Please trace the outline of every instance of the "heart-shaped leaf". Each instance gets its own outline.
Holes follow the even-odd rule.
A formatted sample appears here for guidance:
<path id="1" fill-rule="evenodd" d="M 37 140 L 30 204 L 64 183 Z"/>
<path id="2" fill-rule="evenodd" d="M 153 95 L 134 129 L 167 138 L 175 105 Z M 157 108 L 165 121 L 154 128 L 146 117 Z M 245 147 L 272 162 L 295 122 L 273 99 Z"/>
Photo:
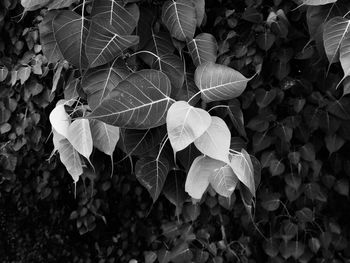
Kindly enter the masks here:
<path id="1" fill-rule="evenodd" d="M 343 145 L 344 145 L 345 141 L 343 138 L 338 136 L 339 135 L 334 134 L 332 135 L 328 135 L 325 137 L 325 141 L 326 145 L 327 148 L 330 153 L 331 154 L 338 151 Z"/>
<path id="2" fill-rule="evenodd" d="M 228 100 L 240 96 L 245 89 L 249 79 L 245 78 L 242 74 L 235 70 L 226 66 L 222 65 L 216 64 L 210 62 L 201 64 L 195 71 L 195 82 L 197 86 L 200 90 L 202 99 L 206 102 L 225 100 Z"/>
<path id="3" fill-rule="evenodd" d="M 146 69 L 130 74 L 126 79 L 119 83 L 117 87 L 111 91 L 105 99 L 87 118 L 98 119 L 108 124 L 123 128 L 146 129 L 159 126 L 165 123 L 166 117 L 166 113 L 173 102 L 173 100 L 169 97 L 171 92 L 171 87 L 169 79 L 164 73 L 154 70 Z"/>
<path id="4" fill-rule="evenodd" d="M 55 149 L 59 152 L 61 162 L 63 163 L 69 173 L 72 177 L 75 183 L 79 180 L 79 176 L 83 173 L 82 163 L 79 154 L 74 148 L 71 144 L 66 138 L 59 134 L 54 130 L 53 131 L 53 140 Z"/>
<path id="5" fill-rule="evenodd" d="M 162 11 L 162 20 L 170 32 L 173 37 L 181 41 L 186 41 L 186 39 L 192 39 L 194 35 L 197 23 L 196 18 L 196 11 L 194 5 L 191 1 L 183 0 L 168 0 L 163 4 Z"/>
<path id="6" fill-rule="evenodd" d="M 253 196 L 255 196 L 255 191 L 254 172 L 253 165 L 250 157 L 248 153 L 243 149 L 242 149 L 240 153 L 234 154 L 230 154 L 229 156 L 230 160 L 229 164 L 238 178 L 250 191 Z"/>
<path id="7" fill-rule="evenodd" d="M 122 62 L 115 60 L 112 64 L 108 65 L 104 65 L 99 67 L 90 69 L 85 73 L 81 82 L 82 87 L 87 96 L 88 104 L 93 111 L 97 106 L 101 104 L 103 100 L 109 93 L 112 90 L 124 79 L 129 75 L 129 72 L 125 66 L 120 63 Z"/>
<path id="8" fill-rule="evenodd" d="M 138 160 L 135 165 L 136 177 L 143 186 L 147 189 L 151 196 L 154 203 L 158 199 L 163 187 L 166 180 L 167 175 L 169 171 L 169 165 L 166 159 L 161 158 L 157 159 L 147 157 Z"/>
<path id="9" fill-rule="evenodd" d="M 212 115 L 211 119 L 211 123 L 209 127 L 199 138 L 194 141 L 194 143 L 198 150 L 202 152 L 203 154 L 215 159 L 225 162 L 229 162 L 228 157 L 230 147 L 231 139 L 231 135 L 230 131 L 225 122 L 225 121 L 218 117 Z"/>
<path id="10" fill-rule="evenodd" d="M 187 43 L 188 49 L 192 58 L 193 62 L 196 67 L 205 62 L 215 62 L 217 57 L 218 46 L 215 38 L 213 35 L 206 33 L 201 33 L 189 42 Z"/>
<path id="11" fill-rule="evenodd" d="M 75 66 L 80 69 L 86 69 L 89 63 L 85 53 L 85 42 L 88 32 L 88 22 L 84 16 L 79 15 L 73 11 L 67 10 L 63 10 L 58 13 L 55 17 L 53 21 L 53 26 L 55 39 L 58 45 L 60 51 L 64 58 L 69 62 Z"/>
<path id="12" fill-rule="evenodd" d="M 166 117 L 167 129 L 170 142 L 175 153 L 184 149 L 202 135 L 209 127 L 211 123 L 211 118 L 208 112 L 202 109 L 193 107 L 184 101 L 178 101 L 173 104 L 169 109 Z"/>
<path id="13" fill-rule="evenodd" d="M 93 145 L 92 137 L 90 127 L 89 120 L 85 119 L 79 119 L 75 120 L 69 125 L 68 130 L 67 138 L 74 148 L 76 150 L 87 159 L 89 160 L 91 153 L 92 153 Z"/>
<path id="14" fill-rule="evenodd" d="M 97 120 L 90 120 L 90 123 L 91 133 L 93 141 L 93 145 L 98 149 L 108 155 L 112 156 L 116 145 L 118 141 L 120 136 L 120 132 L 119 127 L 109 125 Z"/>
<path id="15" fill-rule="evenodd" d="M 339 57 L 339 50 L 341 46 L 341 44 L 350 28 L 350 20 L 346 19 L 347 18 L 339 17 L 337 16 L 328 21 L 325 25 L 323 33 L 323 38 L 325 51 L 330 64 L 330 65 L 338 61 Z"/>
<path id="16" fill-rule="evenodd" d="M 53 21 L 54 17 L 58 14 L 59 11 L 51 11 L 46 14 L 43 20 L 38 26 L 40 34 L 40 42 L 42 46 L 42 49 L 43 53 L 48 60 L 48 63 L 50 63 L 54 64 L 63 58 L 63 57 L 60 51 L 54 35 L 53 26 Z"/>
<path id="17" fill-rule="evenodd" d="M 340 52 L 340 61 L 342 68 L 344 72 L 344 76 L 340 82 L 339 83 L 343 80 L 348 76 L 350 75 L 350 34 L 348 31 L 345 36 L 342 42 L 341 41 Z"/>

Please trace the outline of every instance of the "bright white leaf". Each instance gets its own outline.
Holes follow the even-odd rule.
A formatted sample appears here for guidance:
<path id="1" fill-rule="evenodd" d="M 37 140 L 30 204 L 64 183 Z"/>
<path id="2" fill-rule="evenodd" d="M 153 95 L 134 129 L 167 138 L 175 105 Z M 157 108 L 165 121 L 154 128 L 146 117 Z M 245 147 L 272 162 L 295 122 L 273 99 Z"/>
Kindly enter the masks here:
<path id="1" fill-rule="evenodd" d="M 89 158 L 92 152 L 93 146 L 93 142 L 90 128 L 89 121 L 88 119 L 78 119 L 74 121 L 73 121 L 68 128 L 68 134 L 67 138 L 74 148 L 82 155 L 89 160 Z"/>
<path id="2" fill-rule="evenodd" d="M 330 65 L 338 61 L 339 57 L 339 50 L 341 46 L 341 44 L 345 38 L 346 35 L 350 28 L 350 20 L 342 17 L 337 16 L 326 22 L 324 30 L 323 33 L 323 38 L 325 51 L 330 64 Z"/>
<path id="3" fill-rule="evenodd" d="M 65 105 L 61 103 L 62 101 L 57 103 L 56 107 L 52 110 L 49 116 L 49 119 L 53 129 L 58 133 L 67 138 L 68 130 L 68 128 L 71 122 L 71 120 L 69 116 L 66 112 L 64 106 Z"/>
<path id="4" fill-rule="evenodd" d="M 79 154 L 74 148 L 68 140 L 54 130 L 53 131 L 53 140 L 55 149 L 59 152 L 60 159 L 75 182 L 79 181 L 79 177 L 83 172 L 82 163 Z"/>
<path id="5" fill-rule="evenodd" d="M 253 196 L 255 196 L 255 190 L 254 173 L 254 169 L 249 154 L 243 149 L 242 148 L 241 153 L 231 154 L 229 156 L 230 160 L 229 164 L 240 181 L 246 186 L 247 186 Z"/>
<path id="6" fill-rule="evenodd" d="M 167 128 L 169 139 L 175 153 L 184 149 L 202 135 L 209 127 L 211 123 L 211 117 L 208 112 L 202 109 L 193 107 L 183 100 L 176 102 L 169 108 L 166 119 Z"/>
<path id="7" fill-rule="evenodd" d="M 113 153 L 120 136 L 120 131 L 119 127 L 114 126 L 106 124 L 104 122 L 97 120 L 90 120 L 91 136 L 92 134 L 93 141 L 93 145 L 98 149 L 108 155 L 112 156 Z"/>
<path id="8" fill-rule="evenodd" d="M 194 65 L 197 66 L 205 62 L 214 62 L 216 61 L 218 48 L 217 42 L 214 36 L 210 34 L 206 33 L 201 33 L 189 42 L 187 43 L 188 49 L 192 58 Z"/>
<path id="9" fill-rule="evenodd" d="M 228 100 L 240 96 L 245 89 L 248 82 L 250 80 L 245 77 L 239 72 L 231 68 L 224 65 L 216 64 L 211 62 L 207 62 L 199 65 L 195 72 L 195 82 L 197 86 L 200 90 L 202 99 L 206 102 L 225 100 Z"/>
<path id="10" fill-rule="evenodd" d="M 209 184 L 209 178 L 219 171 L 226 164 L 222 162 L 205 156 L 198 156 L 193 162 L 188 173 L 185 184 L 185 190 L 192 198 L 197 199 L 201 199 Z"/>
<path id="11" fill-rule="evenodd" d="M 227 164 L 218 169 L 213 175 L 210 176 L 209 180 L 210 184 L 216 192 L 220 195 L 228 198 L 231 197 L 231 196 L 235 189 L 239 180 L 233 171 L 231 167 Z"/>
<path id="12" fill-rule="evenodd" d="M 225 122 L 220 118 L 212 115 L 211 119 L 211 123 L 209 127 L 199 138 L 194 141 L 194 143 L 198 150 L 202 152 L 203 154 L 215 159 L 220 160 L 224 162 L 229 162 L 228 157 L 230 147 L 231 139 L 231 135 L 230 131 Z"/>
<path id="13" fill-rule="evenodd" d="M 344 72 L 344 76 L 341 81 L 345 79 L 346 77 L 350 75 L 350 33 L 348 32 L 342 42 L 340 48 L 340 61 L 342 68 Z"/>

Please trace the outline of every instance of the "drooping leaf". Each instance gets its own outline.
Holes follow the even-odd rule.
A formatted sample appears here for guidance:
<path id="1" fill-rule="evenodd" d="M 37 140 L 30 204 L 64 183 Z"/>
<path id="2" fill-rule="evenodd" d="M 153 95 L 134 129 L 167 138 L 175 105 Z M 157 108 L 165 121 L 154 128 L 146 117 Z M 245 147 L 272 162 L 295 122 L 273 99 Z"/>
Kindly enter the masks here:
<path id="1" fill-rule="evenodd" d="M 339 17 L 337 16 L 326 22 L 324 30 L 323 33 L 323 38 L 325 51 L 330 65 L 338 61 L 339 59 L 339 51 L 341 44 L 350 28 L 350 20 L 346 19 L 347 18 Z"/>
<path id="2" fill-rule="evenodd" d="M 338 151 L 345 143 L 345 140 L 341 137 L 335 134 L 331 135 L 327 135 L 325 138 L 325 140 L 326 146 L 327 148 L 330 153 L 331 154 Z"/>
<path id="3" fill-rule="evenodd" d="M 90 120 L 90 126 L 93 143 L 93 147 L 94 146 L 101 151 L 108 155 L 112 156 L 113 153 L 116 145 L 119 139 L 120 135 L 119 127 L 109 125 L 97 120 Z"/>
<path id="4" fill-rule="evenodd" d="M 136 176 L 140 183 L 147 189 L 153 200 L 154 203 L 157 200 L 162 190 L 168 174 L 169 170 L 169 165 L 167 160 L 162 158 L 156 159 L 149 157 L 144 158 L 140 159 L 136 162 L 135 168 Z"/>
<path id="5" fill-rule="evenodd" d="M 126 154 L 131 155 L 141 156 L 145 154 L 156 147 L 159 146 L 166 134 L 166 130 L 164 126 L 154 128 L 145 130 L 125 129 L 122 130 L 121 133 L 120 147 Z"/>
<path id="6" fill-rule="evenodd" d="M 75 120 L 69 125 L 68 130 L 67 138 L 74 148 L 76 150 L 87 159 L 89 160 L 89 158 L 92 152 L 93 146 L 93 142 L 90 127 L 89 120 L 85 119 L 79 119 Z"/>
<path id="7" fill-rule="evenodd" d="M 154 70 L 145 69 L 131 74 L 114 89 L 110 92 L 103 102 L 87 117 L 89 118 L 98 119 L 108 124 L 123 128 L 142 129 L 147 129 L 159 126 L 165 123 L 166 117 L 166 112 L 173 102 L 173 100 L 169 97 L 171 92 L 171 87 L 169 79 L 164 73 Z"/>
<path id="8" fill-rule="evenodd" d="M 179 91 L 183 85 L 185 76 L 183 63 L 179 57 L 173 54 L 167 54 L 161 56 L 159 61 L 155 61 L 153 65 L 153 69 L 158 69 L 167 75 L 172 85 L 172 89 L 171 96 L 174 97 Z"/>
<path id="9" fill-rule="evenodd" d="M 251 161 L 251 159 L 248 153 L 243 149 L 242 149 L 240 153 L 234 154 L 230 154 L 229 156 L 230 160 L 229 164 L 238 178 L 250 191 L 253 196 L 255 196 L 255 191 L 254 172 L 253 165 Z"/>
<path id="10" fill-rule="evenodd" d="M 244 126 L 244 121 L 243 114 L 241 108 L 240 102 L 236 99 L 233 99 L 229 101 L 228 106 L 229 106 L 228 111 L 229 116 L 234 126 L 237 131 L 241 136 L 246 137 L 246 134 Z"/>
<path id="11" fill-rule="evenodd" d="M 184 101 L 178 101 L 173 104 L 169 109 L 166 117 L 167 129 L 170 142 L 175 153 L 184 149 L 202 135 L 209 127 L 211 123 L 211 118 L 208 112 L 202 109 L 193 107 Z"/>
<path id="12" fill-rule="evenodd" d="M 196 18 L 196 10 L 193 3 L 191 1 L 183 0 L 168 0 L 163 4 L 162 11 L 162 20 L 170 32 L 173 37 L 181 41 L 186 41 L 186 39 L 192 39 L 194 35 L 197 23 Z"/>
<path id="13" fill-rule="evenodd" d="M 68 127 L 69 127 L 71 123 L 71 119 L 65 110 L 63 101 L 59 101 L 56 105 L 56 106 L 51 112 L 49 116 L 50 122 L 52 126 L 53 129 L 59 134 L 67 138 L 68 134 Z"/>
<path id="14" fill-rule="evenodd" d="M 81 70 L 86 69 L 89 63 L 85 53 L 85 42 L 88 32 L 88 22 L 86 18 L 70 10 L 63 10 L 58 13 L 55 17 L 53 21 L 54 36 L 60 51 L 64 58 L 72 64 Z"/>
<path id="15" fill-rule="evenodd" d="M 6 66 L 4 66 L 0 68 L 0 82 L 1 82 L 5 80 L 9 72 Z"/>
<path id="16" fill-rule="evenodd" d="M 340 61 L 342 68 L 344 72 L 344 76 L 342 80 L 343 80 L 348 76 L 350 75 L 350 37 L 350 33 L 346 33 L 346 34 L 342 42 L 341 41 L 340 52 Z"/>
<path id="17" fill-rule="evenodd" d="M 83 170 L 81 160 L 79 154 L 67 139 L 63 137 L 54 130 L 53 131 L 53 140 L 55 147 L 55 148 L 59 153 L 61 162 L 63 163 L 69 173 L 72 177 L 75 183 L 79 180 L 79 176 L 83 173 Z"/>
<path id="18" fill-rule="evenodd" d="M 188 173 L 185 185 L 185 190 L 192 198 L 197 199 L 201 199 L 204 193 L 209 185 L 209 178 L 219 171 L 221 168 L 225 166 L 225 163 L 205 156 L 199 156 L 194 160 Z"/>
<path id="19" fill-rule="evenodd" d="M 203 22 L 203 20 L 205 16 L 205 0 L 191 0 L 194 2 L 195 10 L 196 15 L 197 27 L 200 27 Z"/>
<path id="20" fill-rule="evenodd" d="M 87 96 L 88 104 L 93 111 L 97 106 L 101 104 L 104 98 L 108 95 L 110 91 L 117 87 L 119 83 L 129 75 L 129 72 L 125 66 L 121 64 L 117 59 L 113 63 L 90 69 L 85 73 L 81 82 L 82 87 Z"/>
<path id="21" fill-rule="evenodd" d="M 226 66 L 212 63 L 203 63 L 196 69 L 195 74 L 195 82 L 197 86 L 200 90 L 202 99 L 206 102 L 225 100 L 228 100 L 240 96 L 245 89 L 249 79 L 245 78 L 242 74 L 235 70 Z"/>
<path id="22" fill-rule="evenodd" d="M 239 181 L 237 177 L 230 166 L 227 164 L 215 171 L 212 176 L 209 177 L 209 180 L 210 184 L 217 193 L 222 196 L 228 198 L 230 198 L 232 194 L 236 188 L 237 184 Z"/>
<path id="23" fill-rule="evenodd" d="M 68 7 L 77 2 L 77 0 L 49 0 L 51 1 L 46 7 L 49 9 L 47 10 L 59 9 Z"/>
<path id="24" fill-rule="evenodd" d="M 228 157 L 230 147 L 231 139 L 231 135 L 230 131 L 225 122 L 225 121 L 218 117 L 212 115 L 211 119 L 211 123 L 208 129 L 198 138 L 193 142 L 199 151 L 200 150 L 203 154 L 215 159 L 225 162 L 229 162 Z"/>
<path id="25" fill-rule="evenodd" d="M 64 58 L 63 57 L 59 49 L 57 42 L 56 42 L 53 30 L 53 21 L 54 17 L 58 14 L 59 11 L 49 11 L 45 16 L 43 20 L 38 26 L 40 34 L 40 42 L 42 46 L 42 49 L 43 53 L 48 60 L 48 63 L 50 63 L 54 64 L 60 60 Z"/>
<path id="26" fill-rule="evenodd" d="M 218 46 L 215 38 L 213 35 L 206 33 L 201 33 L 189 42 L 187 43 L 188 49 L 192 58 L 193 62 L 196 67 L 205 62 L 215 62 L 217 57 Z"/>
<path id="27" fill-rule="evenodd" d="M 315 6 L 324 5 L 337 2 L 337 0 L 303 0 L 303 4 L 306 5 Z"/>
<path id="28" fill-rule="evenodd" d="M 185 184 L 186 174 L 183 172 L 179 170 L 171 170 L 168 175 L 164 186 L 163 192 L 166 197 L 170 202 L 176 206 L 176 212 L 178 216 L 180 214 L 184 203 L 187 197 L 187 195 L 184 188 Z"/>

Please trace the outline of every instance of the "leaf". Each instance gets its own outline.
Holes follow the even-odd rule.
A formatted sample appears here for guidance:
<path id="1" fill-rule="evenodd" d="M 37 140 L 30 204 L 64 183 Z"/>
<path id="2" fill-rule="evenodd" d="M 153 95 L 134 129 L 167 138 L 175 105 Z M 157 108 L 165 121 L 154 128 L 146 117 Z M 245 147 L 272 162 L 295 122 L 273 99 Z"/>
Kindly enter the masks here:
<path id="1" fill-rule="evenodd" d="M 309 143 L 307 143 L 301 147 L 299 151 L 301 155 L 301 158 L 307 161 L 309 161 L 311 162 L 315 160 L 316 156 L 315 150 L 313 144 Z"/>
<path id="2" fill-rule="evenodd" d="M 257 37 L 256 42 L 260 48 L 266 51 L 270 49 L 274 43 L 276 39 L 275 35 L 269 32 L 264 32 Z"/>
<path id="3" fill-rule="evenodd" d="M 350 33 L 346 33 L 346 34 L 342 42 L 341 41 L 340 52 L 340 61 L 342 68 L 344 72 L 344 76 L 340 82 L 339 83 L 343 80 L 348 76 L 350 75 L 350 37 Z"/>
<path id="4" fill-rule="evenodd" d="M 87 96 L 88 103 L 91 109 L 93 110 L 102 103 L 104 99 L 109 93 L 113 89 L 118 86 L 119 83 L 129 75 L 129 71 L 125 68 L 127 67 L 123 65 L 117 59 L 113 63 L 90 69 L 85 73 L 81 82 L 82 87 Z"/>
<path id="5" fill-rule="evenodd" d="M 344 120 L 350 120 L 350 98 L 346 97 L 343 97 L 338 100 L 336 100 L 328 104 L 327 109 L 330 113 Z"/>
<path id="6" fill-rule="evenodd" d="M 177 101 L 169 108 L 166 119 L 167 127 L 168 134 L 170 142 L 175 153 L 184 149 L 202 135 L 209 127 L 212 121 L 210 116 L 208 112 L 202 109 L 193 107 L 184 101 Z"/>
<path id="7" fill-rule="evenodd" d="M 303 4 L 306 5 L 315 6 L 324 5 L 337 2 L 337 0 L 303 0 Z"/>
<path id="8" fill-rule="evenodd" d="M 326 146 L 327 148 L 330 153 L 331 154 L 338 151 L 345 143 L 345 140 L 341 137 L 335 134 L 331 135 L 327 135 L 325 138 L 325 140 Z"/>
<path id="9" fill-rule="evenodd" d="M 205 156 L 198 156 L 193 162 L 187 176 L 185 186 L 185 190 L 192 198 L 197 199 L 201 199 L 204 193 L 209 185 L 209 178 L 219 171 L 226 164 L 222 162 Z"/>
<path id="10" fill-rule="evenodd" d="M 154 128 L 146 130 L 125 129 L 121 131 L 120 147 L 126 154 L 131 155 L 141 156 L 145 154 L 156 147 L 160 145 L 161 142 L 166 134 L 166 131 L 163 126 Z"/>
<path id="11" fill-rule="evenodd" d="M 227 164 L 215 171 L 213 175 L 209 177 L 209 180 L 210 184 L 217 193 L 222 196 L 228 198 L 230 198 L 236 188 L 237 184 L 239 181 L 237 177 L 230 166 Z"/>
<path id="12" fill-rule="evenodd" d="M 267 107 L 276 97 L 277 93 L 277 89 L 272 89 L 268 91 L 262 88 L 258 88 L 255 92 L 256 97 L 255 95 L 257 105 L 261 108 Z"/>
<path id="13" fill-rule="evenodd" d="M 175 96 L 179 91 L 183 85 L 185 76 L 184 71 L 184 67 L 183 63 L 179 57 L 173 54 L 165 54 L 167 55 L 162 55 L 159 60 L 154 62 L 153 67 L 154 69 L 158 69 L 167 75 L 172 85 L 172 88 L 171 97 L 175 97 Z"/>
<path id="14" fill-rule="evenodd" d="M 33 11 L 43 7 L 47 5 L 51 0 L 21 0 L 21 4 L 27 12 L 28 11 Z"/>
<path id="15" fill-rule="evenodd" d="M 340 17 L 335 17 L 331 19 L 325 24 L 325 25 L 323 33 L 323 38 L 325 51 L 330 64 L 330 65 L 338 61 L 339 57 L 339 51 L 341 44 L 350 28 L 350 20 Z"/>
<path id="16" fill-rule="evenodd" d="M 93 143 L 92 138 L 89 122 L 89 120 L 85 119 L 76 119 L 69 125 L 68 130 L 67 138 L 74 148 L 76 150 L 87 159 L 89 160 L 89 158 L 92 152 L 93 147 Z"/>
<path id="17" fill-rule="evenodd" d="M 68 128 L 71 124 L 71 120 L 69 116 L 66 112 L 62 100 L 61 102 L 59 101 L 56 105 L 56 106 L 51 112 L 49 116 L 49 119 L 53 129 L 59 134 L 67 138 L 68 134 Z"/>
<path id="18" fill-rule="evenodd" d="M 245 130 L 244 125 L 244 121 L 243 114 L 241 108 L 241 106 L 239 100 L 235 99 L 233 99 L 229 101 L 228 106 L 229 106 L 228 110 L 229 116 L 234 126 L 237 131 L 241 136 L 245 137 L 247 136 Z"/>
<path id="19" fill-rule="evenodd" d="M 108 155 L 112 156 L 116 145 L 119 139 L 120 135 L 120 131 L 119 127 L 117 127 L 109 125 L 97 120 L 90 120 L 90 124 L 91 134 L 93 142 L 93 145 L 98 149 Z"/>
<path id="20" fill-rule="evenodd" d="M 162 20 L 170 32 L 173 37 L 181 41 L 186 41 L 186 39 L 193 39 L 197 23 L 196 18 L 196 9 L 191 1 L 183 0 L 168 0 L 163 4 L 162 11 Z"/>
<path id="21" fill-rule="evenodd" d="M 169 165 L 166 159 L 161 158 L 159 159 L 154 159 L 150 157 L 146 157 L 138 160 L 135 165 L 136 177 L 141 184 L 147 189 L 152 198 L 154 203 L 158 199 L 167 177 L 169 170 Z"/>
<path id="22" fill-rule="evenodd" d="M 280 194 L 278 193 L 267 193 L 262 197 L 261 204 L 262 206 L 265 210 L 270 211 L 274 211 L 278 209 L 280 205 Z"/>
<path id="23" fill-rule="evenodd" d="M 9 72 L 6 66 L 4 66 L 0 68 L 0 82 L 1 82 L 5 80 Z"/>
<path id="24" fill-rule="evenodd" d="M 171 170 L 168 175 L 164 186 L 163 192 L 166 197 L 172 204 L 176 206 L 176 213 L 178 217 L 180 214 L 184 203 L 187 197 L 187 195 L 184 189 L 186 175 L 184 172 L 177 170 Z"/>
<path id="25" fill-rule="evenodd" d="M 240 153 L 234 154 L 230 154 L 229 156 L 230 162 L 229 164 L 238 178 L 250 191 L 253 196 L 255 196 L 255 189 L 254 174 L 253 165 L 249 155 L 243 148 Z"/>
<path id="26" fill-rule="evenodd" d="M 54 36 L 58 46 L 61 53 L 65 59 L 76 67 L 82 70 L 87 68 L 89 64 L 85 52 L 85 42 L 88 32 L 88 23 L 84 16 L 79 15 L 73 11 L 67 10 L 63 10 L 58 13 L 55 17 L 53 21 Z"/>
<path id="27" fill-rule="evenodd" d="M 270 172 L 272 176 L 277 176 L 283 174 L 283 173 L 285 170 L 285 166 L 281 161 L 277 160 L 272 160 L 269 167 Z"/>
<path id="28" fill-rule="evenodd" d="M 195 10 L 196 15 L 197 27 L 200 27 L 203 22 L 203 20 L 205 16 L 205 0 L 191 0 L 194 2 Z"/>
<path id="29" fill-rule="evenodd" d="M 51 2 L 46 6 L 48 9 L 49 10 L 55 9 L 59 9 L 63 8 L 68 7 L 77 2 L 77 0 L 51 0 Z"/>
<path id="30" fill-rule="evenodd" d="M 98 119 L 108 124 L 121 127 L 121 128 L 146 129 L 159 126 L 165 123 L 166 117 L 166 112 L 173 102 L 173 101 L 169 96 L 171 92 L 171 88 L 169 79 L 164 73 L 154 70 L 146 69 L 131 74 L 109 93 L 105 100 L 87 117 L 89 118 Z"/>
<path id="31" fill-rule="evenodd" d="M 194 142 L 194 143 L 198 150 L 202 152 L 202 154 L 206 155 L 214 159 L 220 160 L 224 162 L 228 162 L 228 156 L 230 147 L 231 139 L 231 135 L 230 131 L 225 122 L 225 121 L 218 117 L 212 115 L 211 119 L 211 123 L 208 129 L 198 138 Z"/>
<path id="32" fill-rule="evenodd" d="M 55 145 L 55 149 L 59 152 L 61 162 L 63 163 L 69 173 L 72 177 L 75 183 L 79 180 L 79 176 L 83 173 L 83 170 L 81 160 L 79 154 L 74 148 L 68 140 L 60 135 L 54 130 L 53 131 L 53 141 Z"/>
<path id="33" fill-rule="evenodd" d="M 188 49 L 192 58 L 193 62 L 196 67 L 205 62 L 215 62 L 217 58 L 218 46 L 215 38 L 213 35 L 206 33 L 201 33 L 189 42 L 187 44 Z"/>
<path id="34" fill-rule="evenodd" d="M 42 49 L 43 53 L 47 59 L 49 64 L 51 63 L 54 64 L 59 61 L 63 59 L 63 56 L 60 51 L 54 35 L 53 26 L 53 20 L 55 16 L 60 12 L 58 11 L 49 11 L 45 16 L 43 20 L 38 26 L 40 34 L 40 42 L 42 46 Z"/>
<path id="35" fill-rule="evenodd" d="M 212 63 L 203 63 L 196 69 L 195 74 L 195 82 L 197 86 L 200 90 L 202 99 L 206 102 L 225 100 L 228 100 L 240 96 L 245 89 L 249 79 L 245 78 L 242 74 L 235 70 L 226 66 Z"/>
<path id="36" fill-rule="evenodd" d="M 97 23 L 104 27 L 113 28 L 114 33 L 121 35 L 128 35 L 132 33 L 137 25 L 140 15 L 138 7 L 136 4 L 126 5 L 125 7 L 122 0 L 100 0 L 98 1 L 94 1 L 91 13 L 92 19 L 99 22 Z"/>

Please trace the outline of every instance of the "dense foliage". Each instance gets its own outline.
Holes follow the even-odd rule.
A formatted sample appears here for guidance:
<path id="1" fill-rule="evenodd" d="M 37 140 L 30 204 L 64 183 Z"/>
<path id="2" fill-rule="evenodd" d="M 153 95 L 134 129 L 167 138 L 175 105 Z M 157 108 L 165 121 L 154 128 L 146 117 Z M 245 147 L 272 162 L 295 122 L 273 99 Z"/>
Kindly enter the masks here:
<path id="1" fill-rule="evenodd" d="M 127 262 L 133 259 L 150 262 L 350 262 L 349 185 L 350 161 L 347 155 L 349 150 L 350 108 L 349 90 L 350 3 L 345 0 L 260 0 L 223 1 L 179 0 L 175 1 L 117 0 L 84 1 L 72 0 L 28 0 L 16 1 L 0 0 L 0 164 L 0 235 L 0 260 L 7 262 L 56 262 L 62 260 L 73 262 Z"/>

